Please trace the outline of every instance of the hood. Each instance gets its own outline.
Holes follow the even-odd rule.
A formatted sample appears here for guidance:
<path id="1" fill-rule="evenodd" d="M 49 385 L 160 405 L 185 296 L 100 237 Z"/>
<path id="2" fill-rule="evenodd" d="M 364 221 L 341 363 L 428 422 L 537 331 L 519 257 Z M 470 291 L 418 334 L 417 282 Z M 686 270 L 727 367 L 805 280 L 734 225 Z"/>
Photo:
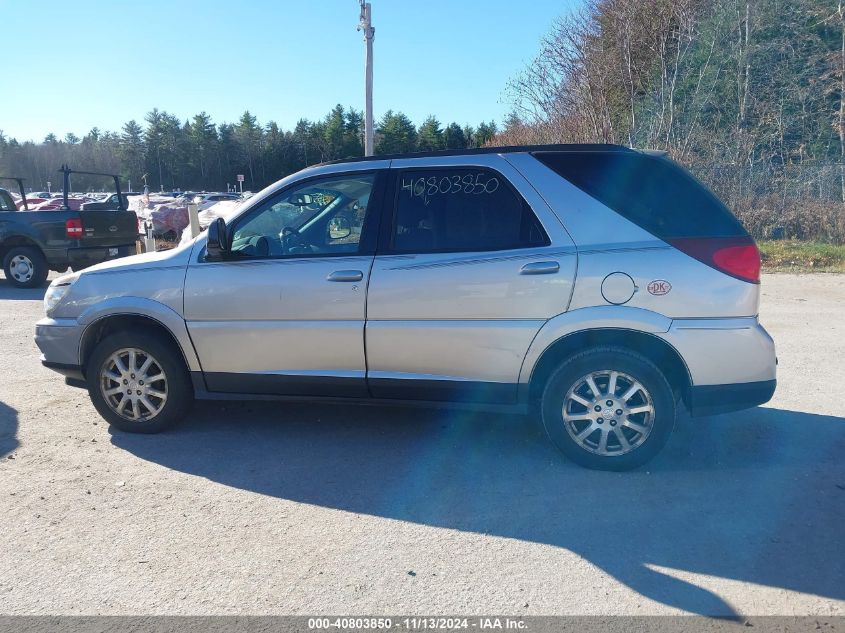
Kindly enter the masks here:
<path id="1" fill-rule="evenodd" d="M 104 262 L 80 271 L 82 275 L 96 274 L 110 272 L 137 270 L 136 271 L 177 266 L 184 266 L 188 264 L 193 245 L 193 241 L 173 249 L 130 256 Z"/>

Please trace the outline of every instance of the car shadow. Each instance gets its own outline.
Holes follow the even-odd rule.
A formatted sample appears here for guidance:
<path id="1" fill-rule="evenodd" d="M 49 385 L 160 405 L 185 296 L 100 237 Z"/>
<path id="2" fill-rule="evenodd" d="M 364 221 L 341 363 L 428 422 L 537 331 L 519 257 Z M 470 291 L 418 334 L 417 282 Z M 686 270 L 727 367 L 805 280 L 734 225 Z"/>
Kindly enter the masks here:
<path id="1" fill-rule="evenodd" d="M 17 437 L 18 423 L 18 412 L 13 408 L 1 401 L 0 402 L 0 458 L 5 458 L 13 452 L 19 445 Z"/>
<path id="2" fill-rule="evenodd" d="M 20 300 L 39 301 L 43 300 L 46 290 L 49 285 L 48 281 L 38 287 L 32 288 L 18 288 L 14 286 L 0 273 L 0 300 Z"/>
<path id="3" fill-rule="evenodd" d="M 734 609 L 723 598 L 681 577 L 690 572 L 845 600 L 845 557 L 837 553 L 845 518 L 845 418 L 766 408 L 717 417 L 682 420 L 665 450 L 649 466 L 626 474 L 583 470 L 560 457 L 533 423 L 522 417 L 453 411 L 270 403 L 203 403 L 175 430 L 154 437 L 113 432 L 112 443 L 146 460 L 230 486 L 289 500 L 433 526 L 541 543 L 571 550 L 644 596 L 669 606 L 704 615 L 736 616 Z"/>

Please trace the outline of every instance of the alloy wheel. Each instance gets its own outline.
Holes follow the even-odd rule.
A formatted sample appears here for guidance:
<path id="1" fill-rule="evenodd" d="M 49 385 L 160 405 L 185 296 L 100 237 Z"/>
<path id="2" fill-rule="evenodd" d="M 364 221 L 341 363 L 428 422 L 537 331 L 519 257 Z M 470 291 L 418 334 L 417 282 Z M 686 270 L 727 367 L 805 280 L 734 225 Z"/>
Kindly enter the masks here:
<path id="1" fill-rule="evenodd" d="M 101 392 L 106 402 L 115 413 L 130 421 L 147 421 L 157 416 L 164 408 L 168 395 L 167 377 L 160 363 L 149 353 L 137 348 L 124 348 L 116 351 L 110 355 L 102 365 L 99 378 Z"/>
<path id="2" fill-rule="evenodd" d="M 627 454 L 640 446 L 648 437 L 653 427 L 655 412 L 651 394 L 636 378 L 624 373 L 608 369 L 592 372 L 578 379 L 568 391 L 564 400 L 562 415 L 564 425 L 571 438 L 583 449 L 602 456 L 615 456 Z"/>

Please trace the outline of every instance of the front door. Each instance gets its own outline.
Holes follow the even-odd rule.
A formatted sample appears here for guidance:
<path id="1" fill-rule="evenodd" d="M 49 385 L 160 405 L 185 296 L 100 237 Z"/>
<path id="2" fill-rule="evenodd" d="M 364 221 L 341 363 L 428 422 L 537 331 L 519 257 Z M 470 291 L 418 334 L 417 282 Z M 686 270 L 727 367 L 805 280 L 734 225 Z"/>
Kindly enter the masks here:
<path id="1" fill-rule="evenodd" d="M 363 335 L 367 286 L 375 248 L 383 175 L 372 170 L 352 173 L 319 177 L 293 184 L 236 219 L 229 228 L 231 251 L 226 261 L 207 262 L 201 257 L 189 266 L 185 283 L 185 319 L 210 391 L 262 394 L 367 396 Z"/>

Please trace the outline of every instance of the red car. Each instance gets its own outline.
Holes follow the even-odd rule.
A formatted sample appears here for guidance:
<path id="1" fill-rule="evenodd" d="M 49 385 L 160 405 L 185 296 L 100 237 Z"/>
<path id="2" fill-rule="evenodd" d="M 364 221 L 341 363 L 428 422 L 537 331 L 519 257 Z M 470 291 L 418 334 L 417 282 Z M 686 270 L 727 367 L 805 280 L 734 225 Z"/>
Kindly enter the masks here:
<path id="1" fill-rule="evenodd" d="M 28 194 L 26 198 L 27 207 L 31 210 L 37 205 L 50 200 L 51 199 L 46 198 L 34 197 L 30 197 Z M 24 205 L 23 200 L 16 201 L 16 206 L 18 210 L 24 210 Z"/>
<path id="2" fill-rule="evenodd" d="M 30 210 L 44 211 L 47 210 L 56 210 L 62 208 L 63 202 L 63 198 L 54 198 L 34 204 L 27 199 Z M 68 198 L 68 205 L 71 211 L 79 211 L 82 204 L 89 201 L 88 199 L 80 198 Z"/>

